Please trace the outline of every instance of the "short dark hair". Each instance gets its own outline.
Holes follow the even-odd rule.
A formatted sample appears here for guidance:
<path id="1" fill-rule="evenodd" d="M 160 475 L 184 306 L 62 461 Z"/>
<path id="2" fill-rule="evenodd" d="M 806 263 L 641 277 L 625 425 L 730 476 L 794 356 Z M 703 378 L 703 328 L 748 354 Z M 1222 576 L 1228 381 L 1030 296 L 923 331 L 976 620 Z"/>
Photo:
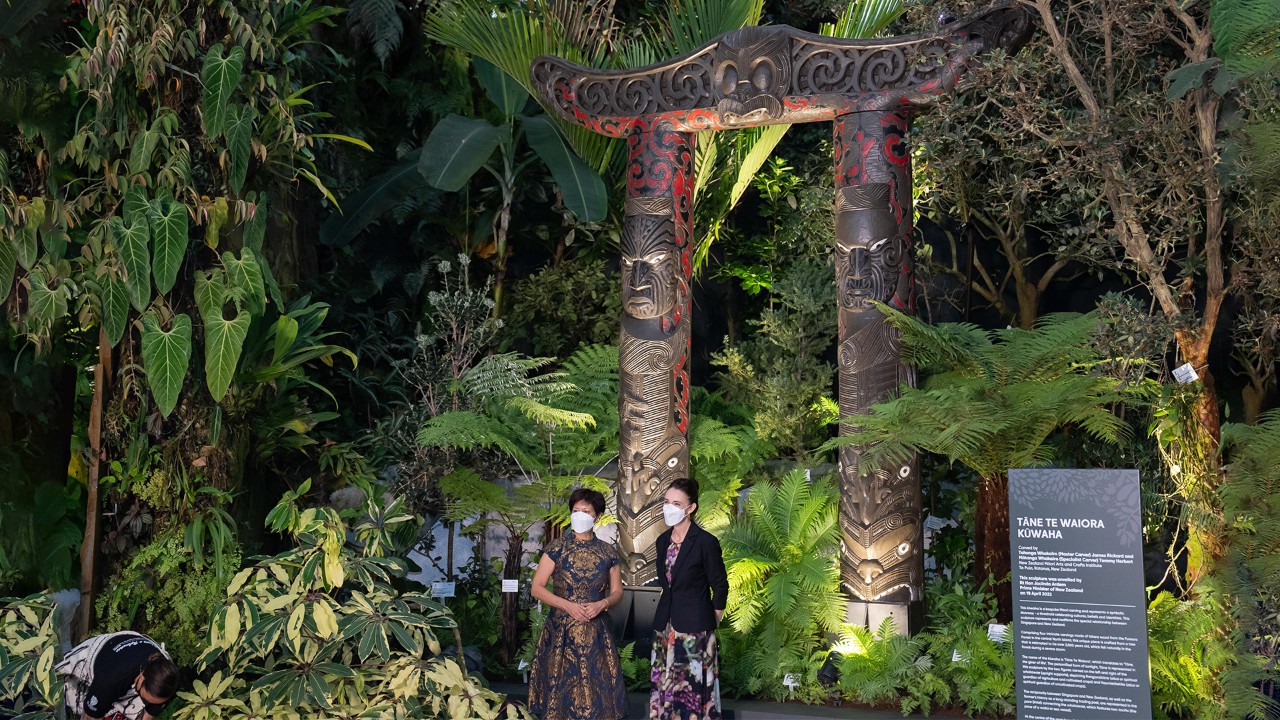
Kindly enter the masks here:
<path id="1" fill-rule="evenodd" d="M 689 478 L 677 478 L 671 482 L 670 488 L 678 490 L 685 494 L 688 498 L 690 504 L 698 504 L 699 485 L 696 480 Z"/>
<path id="2" fill-rule="evenodd" d="M 569 497 L 568 504 L 570 513 L 579 502 L 584 500 L 590 503 L 598 516 L 603 514 L 605 510 L 605 498 L 601 492 L 589 488 L 581 487 L 574 490 Z"/>
<path id="3" fill-rule="evenodd" d="M 143 688 L 152 696 L 167 700 L 173 698 L 177 690 L 179 679 L 178 669 L 175 663 L 161 652 L 155 652 L 150 655 L 141 668 L 143 679 Z"/>

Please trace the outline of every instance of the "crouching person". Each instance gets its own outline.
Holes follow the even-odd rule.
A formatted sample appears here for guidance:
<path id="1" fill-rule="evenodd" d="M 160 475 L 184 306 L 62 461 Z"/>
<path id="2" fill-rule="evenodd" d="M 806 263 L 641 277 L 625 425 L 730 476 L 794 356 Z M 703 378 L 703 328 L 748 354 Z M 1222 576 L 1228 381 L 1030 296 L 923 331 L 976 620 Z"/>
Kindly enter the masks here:
<path id="1" fill-rule="evenodd" d="M 93 637 L 72 649 L 55 669 L 64 682 L 66 707 L 69 720 L 107 719 L 112 720 L 150 720 L 160 715 L 176 693 L 179 678 L 176 665 L 160 645 L 144 635 L 127 631 Z"/>

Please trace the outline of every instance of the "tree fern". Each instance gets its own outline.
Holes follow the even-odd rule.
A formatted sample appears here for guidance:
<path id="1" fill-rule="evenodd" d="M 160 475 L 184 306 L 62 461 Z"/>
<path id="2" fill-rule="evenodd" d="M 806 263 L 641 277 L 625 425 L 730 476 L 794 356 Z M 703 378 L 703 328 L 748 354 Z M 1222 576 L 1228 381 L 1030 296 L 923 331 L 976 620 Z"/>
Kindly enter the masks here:
<path id="1" fill-rule="evenodd" d="M 353 37 L 372 46 L 375 55 L 384 66 L 388 58 L 399 47 L 404 28 L 400 15 L 404 8 L 400 0 L 353 0 L 348 7 L 348 28 Z"/>
<path id="2" fill-rule="evenodd" d="M 968 324 L 931 326 L 886 306 L 877 305 L 900 334 L 905 358 L 917 363 L 928 376 L 921 388 L 904 388 L 898 397 L 871 407 L 871 413 L 842 419 L 857 431 L 828 442 L 825 447 L 857 444 L 863 448 L 861 472 L 900 464 L 919 451 L 938 454 L 967 466 L 980 476 L 975 538 L 979 540 L 979 581 L 1008 574 L 1008 529 L 1002 518 L 1007 517 L 1006 472 L 1011 468 L 1043 466 L 1052 460 L 1051 437 L 1066 427 L 1076 428 L 1102 442 L 1115 443 L 1129 428 L 1109 408 L 1122 399 L 1117 380 L 1095 370 L 1102 361 L 1089 342 L 1098 322 L 1094 315 L 1065 314 L 1045 316 L 1030 331 L 1012 328 L 987 332 Z M 999 588 L 1003 618 L 1011 615 L 1007 582 Z"/>
<path id="3" fill-rule="evenodd" d="M 463 451 L 486 450 L 498 450 L 514 461 L 523 471 L 539 467 L 539 462 L 526 445 L 526 439 L 518 436 L 510 426 L 484 413 L 463 410 L 446 412 L 428 420 L 416 436 L 418 444 L 424 447 L 449 448 Z"/>
<path id="4" fill-rule="evenodd" d="M 1280 6 L 1270 0 L 1214 0 L 1211 6 L 1211 19 L 1214 31 L 1214 50 L 1233 71 L 1242 74 L 1252 74 L 1272 71 L 1280 67 Z"/>
<path id="5" fill-rule="evenodd" d="M 1218 574 L 1229 602 L 1229 610 L 1237 626 L 1235 636 L 1235 661 L 1222 679 L 1227 706 L 1234 716 L 1264 717 L 1264 712 L 1276 713 L 1280 709 L 1274 701 L 1256 691 L 1257 683 L 1280 681 L 1277 657 L 1280 653 L 1280 578 L 1280 410 L 1272 410 L 1262 416 L 1260 424 L 1253 426 L 1229 425 L 1224 428 L 1223 441 L 1230 460 L 1226 481 L 1220 489 L 1224 515 L 1227 519 L 1228 549 Z"/>

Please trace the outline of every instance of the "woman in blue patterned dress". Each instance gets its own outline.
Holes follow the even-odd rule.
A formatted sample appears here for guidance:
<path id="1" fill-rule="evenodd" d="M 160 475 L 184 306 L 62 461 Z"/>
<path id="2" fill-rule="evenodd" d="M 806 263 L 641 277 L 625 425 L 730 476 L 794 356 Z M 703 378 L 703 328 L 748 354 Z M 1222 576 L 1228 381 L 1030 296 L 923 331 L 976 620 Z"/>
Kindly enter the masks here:
<path id="1" fill-rule="evenodd" d="M 698 483 L 691 479 L 680 478 L 673 481 L 664 496 L 663 516 L 669 529 L 656 540 L 659 583 L 663 590 L 655 611 L 651 677 L 650 716 L 651 720 L 717 720 L 721 717 L 718 675 L 718 651 L 715 632 L 725 610 L 728 591 L 727 574 L 718 539 L 691 520 L 698 503 Z"/>
<path id="2" fill-rule="evenodd" d="M 623 598 L 618 555 L 614 547 L 595 537 L 593 526 L 606 507 L 602 493 L 581 487 L 570 495 L 571 531 L 547 546 L 534 574 L 532 596 L 550 608 L 537 645 L 530 677 L 529 702 L 532 712 L 544 720 L 618 720 L 626 715 L 626 695 L 616 647 L 603 612 Z M 549 578 L 554 582 L 554 592 L 546 587 Z"/>

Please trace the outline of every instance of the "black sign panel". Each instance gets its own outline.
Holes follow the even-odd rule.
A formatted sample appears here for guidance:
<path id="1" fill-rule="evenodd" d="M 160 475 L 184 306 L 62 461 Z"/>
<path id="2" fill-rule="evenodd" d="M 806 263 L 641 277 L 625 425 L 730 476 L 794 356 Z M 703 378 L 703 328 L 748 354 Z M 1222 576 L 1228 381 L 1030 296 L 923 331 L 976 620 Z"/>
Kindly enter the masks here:
<path id="1" fill-rule="evenodd" d="M 1140 492 L 1138 470 L 1023 469 L 1009 472 L 1010 515 L 1018 718 L 1022 720 L 1105 720 L 1113 718 L 1150 719 L 1151 703 L 1142 558 Z"/>

